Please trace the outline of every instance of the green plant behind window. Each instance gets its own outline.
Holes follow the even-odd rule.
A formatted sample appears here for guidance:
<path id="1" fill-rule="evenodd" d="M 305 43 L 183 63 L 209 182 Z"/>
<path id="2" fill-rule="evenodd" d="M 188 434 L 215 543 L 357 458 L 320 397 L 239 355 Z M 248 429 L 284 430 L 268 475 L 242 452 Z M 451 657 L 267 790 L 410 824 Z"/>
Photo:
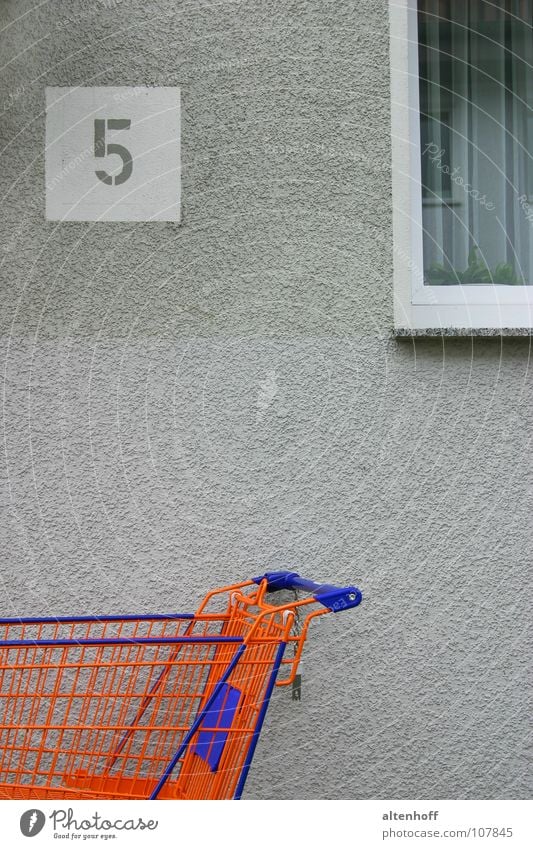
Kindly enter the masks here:
<path id="1" fill-rule="evenodd" d="M 502 262 L 491 268 L 477 255 L 478 247 L 473 247 L 469 253 L 467 267 L 462 271 L 457 270 L 439 263 L 432 263 L 426 271 L 426 281 L 431 285 L 485 284 L 524 285 L 524 281 L 518 278 L 512 264 Z"/>

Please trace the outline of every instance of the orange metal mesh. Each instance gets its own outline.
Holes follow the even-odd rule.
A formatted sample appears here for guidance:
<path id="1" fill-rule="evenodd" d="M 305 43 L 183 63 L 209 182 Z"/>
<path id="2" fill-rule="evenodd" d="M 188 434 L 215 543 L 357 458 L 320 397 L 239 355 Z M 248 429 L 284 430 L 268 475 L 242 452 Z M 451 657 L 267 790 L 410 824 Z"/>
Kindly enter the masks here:
<path id="1" fill-rule="evenodd" d="M 157 798 L 232 798 L 253 739 L 280 642 L 290 639 L 294 607 L 303 602 L 273 608 L 264 601 L 264 586 L 244 595 L 246 583 L 226 589 L 224 612 L 210 615 L 205 606 L 218 591 L 208 596 L 193 619 L 167 617 L 81 621 L 8 622 L 0 625 L 0 797 L 52 799 L 95 798 L 148 798 L 239 648 L 245 645 L 244 651 L 226 682 L 239 691 L 239 703 L 216 771 L 195 750 L 198 732 L 193 736 Z M 28 641 L 30 645 L 7 645 L 9 641 Z M 47 641 L 75 641 L 67 645 Z M 178 636 L 187 642 L 172 642 Z"/>

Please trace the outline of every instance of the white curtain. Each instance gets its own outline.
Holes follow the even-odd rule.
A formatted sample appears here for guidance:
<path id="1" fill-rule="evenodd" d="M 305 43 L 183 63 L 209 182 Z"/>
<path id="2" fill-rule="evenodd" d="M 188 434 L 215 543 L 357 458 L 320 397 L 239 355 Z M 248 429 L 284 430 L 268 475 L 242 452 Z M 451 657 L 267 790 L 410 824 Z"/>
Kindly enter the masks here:
<path id="1" fill-rule="evenodd" d="M 419 0 L 419 50 L 424 256 L 426 283 L 443 284 L 477 283 L 533 284 L 533 79 L 533 0 Z"/>

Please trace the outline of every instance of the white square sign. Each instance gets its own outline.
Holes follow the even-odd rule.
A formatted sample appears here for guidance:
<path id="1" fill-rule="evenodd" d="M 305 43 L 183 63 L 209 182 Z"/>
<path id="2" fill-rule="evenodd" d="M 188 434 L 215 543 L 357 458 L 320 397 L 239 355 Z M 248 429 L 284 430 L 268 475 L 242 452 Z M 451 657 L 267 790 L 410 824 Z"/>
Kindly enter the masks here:
<path id="1" fill-rule="evenodd" d="M 58 221 L 180 221 L 180 89 L 173 87 L 85 87 L 70 88 L 48 87 L 46 91 L 46 218 Z"/>

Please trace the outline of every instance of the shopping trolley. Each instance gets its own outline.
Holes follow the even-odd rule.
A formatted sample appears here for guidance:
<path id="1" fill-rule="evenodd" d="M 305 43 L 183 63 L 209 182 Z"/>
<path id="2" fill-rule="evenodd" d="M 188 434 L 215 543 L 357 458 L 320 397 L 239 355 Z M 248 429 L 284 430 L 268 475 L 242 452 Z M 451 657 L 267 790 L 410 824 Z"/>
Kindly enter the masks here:
<path id="1" fill-rule="evenodd" d="M 294 681 L 310 622 L 320 614 L 356 607 L 363 597 L 357 587 L 337 587 L 302 579 L 296 572 L 269 572 L 259 577 L 209 592 L 195 614 L 0 619 L 0 797 L 14 799 L 240 799 L 274 685 L 288 685 Z M 311 595 L 274 605 L 271 592 L 302 589 Z"/>

